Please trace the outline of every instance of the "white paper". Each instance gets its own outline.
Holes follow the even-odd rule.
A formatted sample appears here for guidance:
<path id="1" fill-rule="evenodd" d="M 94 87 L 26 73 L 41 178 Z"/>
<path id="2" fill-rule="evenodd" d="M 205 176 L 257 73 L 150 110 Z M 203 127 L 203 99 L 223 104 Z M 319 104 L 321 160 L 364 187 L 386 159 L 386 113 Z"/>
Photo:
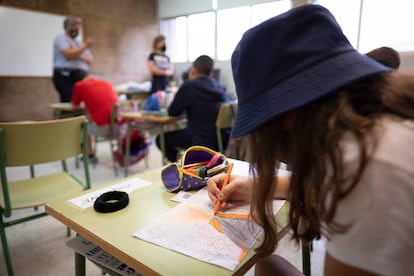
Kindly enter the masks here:
<path id="1" fill-rule="evenodd" d="M 135 190 L 148 186 L 152 184 L 152 182 L 137 177 L 113 185 L 99 190 L 94 191 L 78 197 L 67 200 L 68 202 L 81 209 L 87 208 L 93 205 L 96 199 L 102 194 L 106 192 L 113 191 L 122 191 L 128 193 Z"/>
<path id="2" fill-rule="evenodd" d="M 234 164 L 233 167 L 231 174 L 233 175 L 245 177 L 251 176 L 249 168 L 250 164 L 247 162 L 235 159 L 231 159 L 229 158 L 227 159 L 229 163 L 233 163 Z"/>
<path id="3" fill-rule="evenodd" d="M 248 177 L 252 177 L 252 175 L 250 171 L 250 165 L 248 162 L 229 158 L 227 159 L 229 163 L 234 163 L 233 169 L 231 174 L 234 175 Z M 276 170 L 275 175 L 280 176 L 287 176 L 291 174 L 291 172 L 287 170 L 287 166 L 285 163 L 281 163 L 281 164 L 280 168 Z"/>
<path id="4" fill-rule="evenodd" d="M 246 254 L 263 232 L 262 228 L 247 218 L 227 217 L 221 216 L 221 214 L 236 215 L 249 215 L 249 202 L 238 205 L 234 204 L 232 208 L 220 212 L 214 216 L 214 206 L 211 202 L 207 194 L 207 189 L 204 188 L 182 203 L 171 209 L 150 223 L 132 234 L 136 237 L 142 239 L 169 249 L 227 269 L 233 271 Z M 274 211 L 276 215 L 285 202 L 284 200 L 274 200 Z M 223 231 L 219 231 L 212 225 L 217 222 L 221 227 Z"/>
<path id="5" fill-rule="evenodd" d="M 192 196 L 192 194 L 184 191 L 179 191 L 172 199 L 171 197 L 171 201 L 178 202 L 180 203 L 184 201 Z"/>

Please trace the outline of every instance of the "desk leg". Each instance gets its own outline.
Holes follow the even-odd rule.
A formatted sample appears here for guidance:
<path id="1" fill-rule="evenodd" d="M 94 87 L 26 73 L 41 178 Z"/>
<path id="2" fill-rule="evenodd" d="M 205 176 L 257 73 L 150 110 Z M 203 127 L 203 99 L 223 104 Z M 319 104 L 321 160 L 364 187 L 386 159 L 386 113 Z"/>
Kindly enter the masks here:
<path id="1" fill-rule="evenodd" d="M 85 261 L 85 257 L 80 254 L 76 252 L 75 253 L 75 275 L 78 276 L 84 276 L 86 275 L 85 268 L 86 268 Z"/>
<path id="2" fill-rule="evenodd" d="M 128 176 L 129 172 L 128 173 L 129 167 L 129 155 L 130 151 L 131 133 L 131 120 L 128 120 L 128 124 L 126 138 L 125 147 L 124 158 L 125 176 L 126 177 Z"/>
<path id="3" fill-rule="evenodd" d="M 165 165 L 167 164 L 166 152 L 165 145 L 165 141 L 164 126 L 161 126 L 160 137 L 160 144 L 162 155 L 162 164 Z"/>

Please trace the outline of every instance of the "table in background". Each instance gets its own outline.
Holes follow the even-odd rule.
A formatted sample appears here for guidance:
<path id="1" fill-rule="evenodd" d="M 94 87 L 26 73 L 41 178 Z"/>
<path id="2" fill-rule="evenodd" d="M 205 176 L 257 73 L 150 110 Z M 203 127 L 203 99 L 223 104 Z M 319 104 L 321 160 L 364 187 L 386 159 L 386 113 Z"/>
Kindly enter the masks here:
<path id="1" fill-rule="evenodd" d="M 69 198 L 65 198 L 57 202 L 51 202 L 45 206 L 47 213 L 75 231 L 84 238 L 90 241 L 121 261 L 144 275 L 193 275 L 197 272 L 202 272 L 203 275 L 243 275 L 258 261 L 253 249 L 249 251 L 247 255 L 236 268 L 234 272 L 223 268 L 139 239 L 131 234 L 138 229 L 146 225 L 176 205 L 171 199 L 176 194 L 166 192 L 162 185 L 161 176 L 161 168 L 138 174 L 138 175 L 123 179 L 79 193 L 78 196 L 116 184 L 132 178 L 137 177 L 151 181 L 152 185 L 134 191 L 129 194 L 130 202 L 127 208 L 117 212 L 104 214 L 98 213 L 91 207 L 81 210 L 67 202 Z M 276 216 L 277 223 L 280 227 L 279 236 L 280 240 L 288 231 L 288 204 L 285 204 Z M 85 275 L 85 257 L 75 252 L 76 275 Z"/>
<path id="2" fill-rule="evenodd" d="M 85 108 L 78 106 L 73 105 L 71 102 L 60 102 L 58 103 L 50 103 L 48 106 L 49 109 L 53 109 L 54 111 L 54 118 L 58 119 L 60 118 L 64 118 L 82 115 L 86 115 L 87 111 Z"/>
<path id="3" fill-rule="evenodd" d="M 128 120 L 128 129 L 126 139 L 126 146 L 124 159 L 125 171 L 125 176 L 128 176 L 129 159 L 130 145 L 131 139 L 130 135 L 132 129 L 136 129 L 140 131 L 149 131 L 158 130 L 160 137 L 160 144 L 162 155 L 162 164 L 164 165 L 167 163 L 166 159 L 165 148 L 165 126 L 170 125 L 186 122 L 186 116 L 164 116 L 152 114 L 145 112 L 135 111 L 137 112 L 121 112 L 120 115 L 123 118 Z M 177 128 L 182 126 L 177 125 Z"/>
<path id="4" fill-rule="evenodd" d="M 142 104 L 140 104 L 142 108 L 144 106 L 147 99 L 150 93 L 149 91 L 141 90 L 137 91 L 135 90 L 118 90 L 115 92 L 119 95 L 118 96 L 124 95 L 128 98 L 126 99 L 137 100 Z"/>

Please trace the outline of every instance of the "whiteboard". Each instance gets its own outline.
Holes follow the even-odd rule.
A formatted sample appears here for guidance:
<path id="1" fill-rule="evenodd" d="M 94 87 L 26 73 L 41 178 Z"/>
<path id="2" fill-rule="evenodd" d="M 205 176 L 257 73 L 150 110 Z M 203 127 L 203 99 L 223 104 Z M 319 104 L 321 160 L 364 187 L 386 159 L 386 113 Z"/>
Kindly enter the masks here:
<path id="1" fill-rule="evenodd" d="M 56 15 L 46 13 L 29 11 L 27 10 L 0 6 L 0 76 L 51 76 L 53 72 L 53 43 L 56 36 L 64 32 L 63 23 L 66 16 Z"/>

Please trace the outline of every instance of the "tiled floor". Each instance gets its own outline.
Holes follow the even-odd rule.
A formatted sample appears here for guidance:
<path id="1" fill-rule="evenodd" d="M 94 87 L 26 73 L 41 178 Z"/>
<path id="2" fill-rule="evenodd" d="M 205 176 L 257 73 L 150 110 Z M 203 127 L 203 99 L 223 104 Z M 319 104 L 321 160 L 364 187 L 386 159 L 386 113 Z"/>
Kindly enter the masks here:
<path id="1" fill-rule="evenodd" d="M 66 228 L 61 223 L 50 217 L 45 217 L 40 219 L 10 227 L 6 231 L 14 269 L 16 276 L 23 276 L 30 275 L 37 276 L 74 275 L 74 255 L 72 250 L 65 245 L 65 242 L 74 237 L 73 231 L 70 239 L 66 235 Z M 117 179 L 114 174 L 112 167 L 112 163 L 107 142 L 100 142 L 98 146 L 98 154 L 99 162 L 95 167 L 91 166 L 90 170 L 91 174 L 92 186 L 97 186 Z M 287 235 L 280 243 L 276 253 L 284 257 L 299 269 L 301 269 L 301 254 L 300 247 L 296 246 Z M 139 173 L 151 168 L 155 168 L 161 166 L 161 154 L 153 143 L 151 147 L 147 169 L 142 161 L 130 168 L 130 174 L 134 174 Z M 324 252 L 324 241 L 318 241 L 314 243 L 312 255 L 312 275 L 317 276 L 322 274 L 322 267 Z M 29 175 L 28 168 L 14 168 L 8 171 L 11 180 L 20 178 L 24 175 Z M 102 275 L 101 271 L 91 263 L 87 261 L 87 275 Z M 36 167 L 37 174 L 57 168 L 61 164 L 52 164 L 52 165 Z M 75 163 L 73 159 L 68 161 L 69 169 L 81 178 L 81 170 L 75 168 Z M 3 254 L 1 250 L 0 255 L 0 275 L 7 275 Z M 34 212 L 34 210 L 27 210 L 12 214 L 16 217 L 23 212 Z M 252 268 L 246 275 L 254 275 L 254 271 Z M 120 178 L 124 172 L 120 172 Z"/>

